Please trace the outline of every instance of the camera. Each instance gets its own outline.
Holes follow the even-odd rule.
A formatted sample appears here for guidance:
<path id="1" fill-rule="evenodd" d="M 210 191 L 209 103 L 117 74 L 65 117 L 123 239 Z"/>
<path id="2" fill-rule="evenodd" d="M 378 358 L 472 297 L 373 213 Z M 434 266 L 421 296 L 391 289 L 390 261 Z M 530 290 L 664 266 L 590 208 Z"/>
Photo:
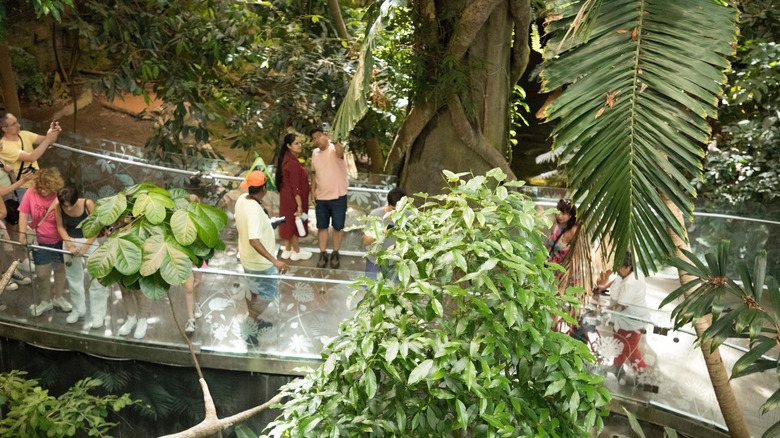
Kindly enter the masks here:
<path id="1" fill-rule="evenodd" d="M 321 125 L 322 128 L 325 133 L 328 133 L 330 129 L 330 126 L 328 122 L 323 122 Z"/>
<path id="2" fill-rule="evenodd" d="M 282 217 L 274 217 L 270 218 L 270 222 L 273 229 L 275 229 L 281 224 L 286 222 L 286 217 L 284 216 L 280 216 Z"/>
<path id="3" fill-rule="evenodd" d="M 30 173 L 35 174 L 38 170 L 31 166 L 23 169 L 21 172 L 22 176 L 24 174 Z"/>

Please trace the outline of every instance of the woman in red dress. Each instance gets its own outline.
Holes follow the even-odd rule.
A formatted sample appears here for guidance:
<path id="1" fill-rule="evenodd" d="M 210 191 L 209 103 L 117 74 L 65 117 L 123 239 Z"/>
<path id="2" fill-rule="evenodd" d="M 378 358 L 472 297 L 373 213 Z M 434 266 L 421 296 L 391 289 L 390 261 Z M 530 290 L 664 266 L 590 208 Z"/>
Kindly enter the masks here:
<path id="1" fill-rule="evenodd" d="M 284 248 L 281 255 L 281 259 L 302 260 L 307 260 L 312 257 L 312 253 L 299 249 L 299 237 L 306 237 L 308 233 L 308 221 L 303 222 L 304 233 L 299 235 L 295 222 L 303 213 L 308 211 L 308 202 L 310 188 L 308 174 L 305 168 L 298 160 L 302 150 L 301 139 L 295 134 L 287 134 L 281 146 L 277 163 L 275 182 L 280 194 L 280 216 L 285 216 L 287 220 L 278 227 L 280 237 L 284 242 Z"/>

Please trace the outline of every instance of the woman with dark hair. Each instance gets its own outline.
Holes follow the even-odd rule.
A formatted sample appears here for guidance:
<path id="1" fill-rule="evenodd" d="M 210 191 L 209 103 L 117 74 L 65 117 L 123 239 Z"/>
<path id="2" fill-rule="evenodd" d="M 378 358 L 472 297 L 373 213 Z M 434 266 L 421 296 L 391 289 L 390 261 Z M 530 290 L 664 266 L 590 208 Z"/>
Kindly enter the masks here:
<path id="1" fill-rule="evenodd" d="M 66 319 L 66 323 L 73 324 L 86 315 L 85 272 L 85 258 L 97 249 L 96 236 L 89 239 L 85 238 L 79 224 L 88 217 L 95 207 L 93 201 L 80 197 L 77 188 L 73 185 L 68 185 L 58 191 L 55 212 L 58 232 L 63 241 L 63 248 L 71 253 L 64 255 L 66 275 L 73 309 Z M 93 281 L 87 273 L 90 300 L 91 328 L 96 329 L 103 327 L 107 309 L 108 290 L 97 281 Z"/>
<path id="2" fill-rule="evenodd" d="M 298 159 L 302 151 L 302 145 L 301 140 L 297 134 L 290 133 L 285 136 L 279 152 L 276 170 L 275 182 L 280 194 L 280 202 L 279 215 L 286 217 L 286 221 L 278 226 L 280 238 L 284 241 L 284 248 L 281 255 L 282 259 L 290 259 L 295 261 L 311 259 L 312 253 L 299 249 L 299 237 L 306 237 L 308 233 L 308 223 L 304 222 L 303 233 L 299 235 L 295 222 L 304 212 L 304 206 L 308 211 L 308 202 L 310 189 L 308 174 L 305 168 Z"/>
<path id="3" fill-rule="evenodd" d="M 558 214 L 556 214 L 554 223 L 546 246 L 549 249 L 548 262 L 555 263 L 560 263 L 569 250 L 572 241 L 578 228 L 576 211 L 576 207 L 570 199 L 562 199 L 557 203 Z"/>

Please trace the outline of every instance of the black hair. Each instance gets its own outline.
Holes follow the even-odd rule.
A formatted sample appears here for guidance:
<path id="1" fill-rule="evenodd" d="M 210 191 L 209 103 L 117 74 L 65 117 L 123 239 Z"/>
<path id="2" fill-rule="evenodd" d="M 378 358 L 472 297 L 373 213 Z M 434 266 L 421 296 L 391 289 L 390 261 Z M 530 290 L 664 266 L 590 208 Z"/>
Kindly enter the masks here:
<path id="1" fill-rule="evenodd" d="M 398 187 L 396 187 L 389 191 L 387 198 L 387 202 L 389 206 L 395 207 L 398 202 L 407 195 L 403 190 Z"/>
<path id="2" fill-rule="evenodd" d="M 314 135 L 315 133 L 319 132 L 324 134 L 325 133 L 323 128 L 320 126 L 316 126 L 310 130 L 309 135 L 310 137 Z"/>
<path id="3" fill-rule="evenodd" d="M 621 267 L 626 267 L 630 268 L 633 273 L 634 268 L 633 265 L 633 260 L 632 255 L 630 251 L 627 251 L 625 255 L 624 256 L 623 261 L 621 265 Z"/>
<path id="4" fill-rule="evenodd" d="M 68 203 L 70 205 L 74 205 L 77 201 L 79 197 L 78 191 L 75 185 L 70 184 L 60 189 L 57 193 L 57 197 L 60 204 Z"/>
<path id="5" fill-rule="evenodd" d="M 560 199 L 557 205 L 557 209 L 562 213 L 571 215 L 566 225 L 567 228 L 571 228 L 575 226 L 577 219 L 576 205 L 569 199 Z"/>
<path id="6" fill-rule="evenodd" d="M 248 191 L 249 195 L 255 195 L 265 190 L 266 186 L 266 184 L 262 184 L 264 185 L 256 186 L 250 186 L 248 187 Z"/>
<path id="7" fill-rule="evenodd" d="M 284 138 L 280 147 L 277 160 L 275 174 L 275 184 L 278 191 L 281 191 L 282 186 L 283 182 L 283 177 L 282 166 L 286 155 L 289 150 L 289 146 L 298 138 L 298 135 L 294 133 L 288 133 Z"/>

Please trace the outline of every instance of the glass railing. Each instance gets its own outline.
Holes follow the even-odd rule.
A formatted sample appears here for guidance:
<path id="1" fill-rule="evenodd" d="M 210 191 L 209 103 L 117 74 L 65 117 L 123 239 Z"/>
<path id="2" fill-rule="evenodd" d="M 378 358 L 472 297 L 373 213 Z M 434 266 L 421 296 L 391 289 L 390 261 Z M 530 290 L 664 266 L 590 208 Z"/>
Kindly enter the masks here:
<path id="1" fill-rule="evenodd" d="M 319 359 L 323 347 L 337 335 L 339 323 L 350 316 L 357 301 L 347 304 L 351 294 L 361 294 L 350 287 L 355 278 L 364 275 L 362 260 L 356 257 L 343 257 L 342 263 L 347 269 L 328 270 L 291 262 L 290 270 L 285 275 L 257 276 L 245 274 L 237 259 L 235 246 L 229 246 L 226 251 L 218 253 L 208 266 L 194 272 L 193 309 L 195 329 L 189 336 L 197 351 L 249 356 L 271 356 L 281 359 Z M 96 338 L 164 347 L 187 348 L 174 321 L 171 309 L 183 330 L 190 316 L 184 286 L 172 287 L 168 297 L 155 301 L 146 299 L 139 293 L 120 289 L 116 284 L 105 288 L 90 280 L 84 269 L 76 271 L 75 278 L 85 278 L 85 298 L 79 300 L 70 284 L 57 282 L 57 264 L 48 264 L 55 272 L 32 265 L 32 251 L 66 255 L 67 251 L 52 250 L 35 244 L 23 245 L 2 239 L 3 250 L 22 258 L 17 271 L 29 281 L 16 281 L 13 290 L 7 288 L 0 298 L 0 320 L 30 328 L 42 329 L 88 339 Z M 253 297 L 253 288 L 248 280 L 253 277 L 278 283 L 278 296 L 259 317 L 271 326 L 259 326 L 247 318 L 247 298 Z M 77 320 L 69 320 L 71 309 L 85 313 Z M 54 299 L 58 287 L 62 287 L 65 311 L 60 300 Z M 74 263 L 65 258 L 64 270 L 73 270 Z M 136 324 L 126 324 L 135 314 Z M 141 319 L 146 319 L 146 329 L 142 328 Z M 48 278 L 35 277 L 45 272 Z M 51 289 L 43 292 L 47 282 Z M 48 302 L 53 306 L 40 306 Z"/>
<path id="2" fill-rule="evenodd" d="M 678 331 L 672 328 L 669 312 L 651 308 L 627 307 L 631 316 L 626 317 L 624 312 L 608 311 L 609 299 L 603 296 L 599 299 L 593 298 L 581 317 L 582 327 L 577 335 L 583 338 L 599 362 L 590 367 L 591 371 L 605 376 L 605 386 L 617 397 L 630 400 L 682 415 L 701 423 L 725 430 L 725 423 L 717 402 L 701 352 L 696 344 L 696 337 L 690 325 Z M 761 416 L 759 407 L 778 387 L 776 373 L 772 370 L 733 380 L 731 384 L 750 430 L 752 436 L 759 436 L 780 418 L 780 413 L 772 412 Z M 632 351 L 626 351 L 628 358 L 621 356 L 627 345 L 613 323 L 618 318 L 626 318 L 638 323 L 641 337 L 637 350 L 646 364 L 645 368 L 638 372 L 630 364 L 632 359 L 637 360 L 639 355 L 631 355 Z M 739 345 L 726 343 L 719 349 L 729 373 L 736 361 L 746 351 Z M 648 279 L 649 286 L 648 295 L 655 295 L 653 288 L 660 284 L 653 279 Z M 617 367 L 614 363 L 625 360 L 623 367 Z M 776 351 L 772 357 L 776 359 Z"/>
<path id="3" fill-rule="evenodd" d="M 130 184 L 148 180 L 164 187 L 180 187 L 199 195 L 204 201 L 228 211 L 229 223 L 220 235 L 228 247 L 216 255 L 202 271 L 193 293 L 201 311 L 190 338 L 197 352 L 218 356 L 210 364 L 218 369 L 228 356 L 250 361 L 260 357 L 284 360 L 319 360 L 322 349 L 338 332 L 339 323 L 353 314 L 347 300 L 355 290 L 349 287 L 364 270 L 362 234 L 358 229 L 346 232 L 342 247 L 342 269 L 336 270 L 314 268 L 317 253 L 316 228 L 311 220 L 309 236 L 300 243 L 315 252 L 313 261 L 293 262 L 289 274 L 278 276 L 279 296 L 260 316 L 273 325 L 262 328 L 247 322 L 246 298 L 252 290 L 236 256 L 236 231 L 232 221 L 232 205 L 238 194 L 236 177 L 242 170 L 238 166 L 214 160 L 173 157 L 160 168 L 153 167 L 141 149 L 113 142 L 94 141 L 63 132 L 58 142 L 66 147 L 56 147 L 46 153 L 40 165 L 58 167 L 66 179 L 79 183 L 83 196 L 94 199 L 112 195 Z M 648 368 L 642 373 L 614 373 L 613 363 L 620 351 L 609 324 L 611 313 L 605 309 L 598 315 L 586 312 L 583 320 L 588 343 L 600 361 L 591 370 L 606 375 L 606 386 L 616 395 L 677 413 L 723 428 L 723 421 L 701 356 L 691 330 L 672 331 L 668 309 L 656 310 L 659 301 L 680 284 L 660 276 L 647 279 L 656 292 L 644 314 L 645 330 L 640 346 Z M 20 327 L 61 333 L 87 342 L 105 340 L 121 345 L 140 345 L 183 350 L 187 346 L 172 321 L 171 306 L 182 328 L 189 318 L 184 287 L 172 287 L 169 298 L 147 303 L 143 311 L 148 320 L 145 336 L 136 338 L 136 328 L 123 335 L 118 334 L 128 318 L 130 297 L 115 286 L 108 287 L 104 324 L 97 330 L 89 317 L 68 324 L 67 313 L 55 308 L 34 316 L 29 308 L 44 299 L 35 281 L 1 295 L 0 321 Z M 769 254 L 768 274 L 779 277 L 780 246 L 772 244 L 772 236 L 780 234 L 780 224 L 773 218 L 752 216 L 755 220 L 730 217 L 724 212 L 697 210 L 695 223 L 688 225 L 693 250 L 700 255 L 712 250 L 723 237 L 732 239 L 732 252 L 751 262 L 756 252 L 764 248 Z M 777 388 L 776 375 L 768 371 L 731 382 L 752 432 L 756 437 L 779 418 L 777 410 L 761 417 L 759 407 Z M 387 190 L 396 182 L 393 177 L 363 176 L 352 180 L 348 200 L 347 226 L 360 227 L 360 218 L 384 203 Z M 527 186 L 522 190 L 545 206 L 553 206 L 566 193 L 565 189 Z M 744 350 L 727 345 L 720 350 L 729 369 Z M 31 271 L 26 254 L 32 249 L 6 240 L 4 251 L 15 247 L 24 261 L 21 271 Z M 272 214 L 277 210 L 278 197 L 271 193 L 265 200 Z M 172 171 L 166 168 L 177 162 L 184 163 Z M 293 365 L 275 370 L 291 373 Z M 194 172 L 208 177 L 191 178 Z M 72 301 L 71 293 L 64 296 Z"/>

